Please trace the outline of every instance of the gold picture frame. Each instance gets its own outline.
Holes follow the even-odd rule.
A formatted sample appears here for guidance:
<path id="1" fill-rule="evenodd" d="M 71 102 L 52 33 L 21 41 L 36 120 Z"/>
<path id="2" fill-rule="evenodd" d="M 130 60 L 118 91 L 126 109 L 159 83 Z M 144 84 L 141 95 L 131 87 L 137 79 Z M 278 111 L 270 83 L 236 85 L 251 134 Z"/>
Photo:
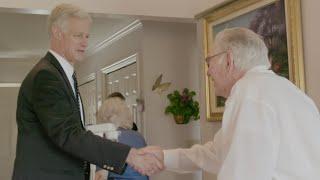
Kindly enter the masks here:
<path id="1" fill-rule="evenodd" d="M 212 46 L 215 34 L 225 28 L 237 27 L 246 27 L 252 29 L 263 37 L 270 51 L 270 59 L 277 59 L 272 61 L 272 69 L 277 73 L 287 78 L 303 91 L 305 91 L 304 70 L 303 52 L 302 43 L 301 23 L 300 0 L 232 0 L 210 10 L 205 15 L 201 15 L 204 23 L 204 49 L 205 57 L 208 57 L 208 51 Z M 224 109 L 224 102 L 220 98 L 215 96 L 214 87 L 213 82 L 206 76 L 205 84 L 206 96 L 206 115 L 208 121 L 221 121 Z M 265 37 L 264 34 L 264 27 L 268 33 Z M 205 74 L 207 74 L 207 67 L 205 64 Z M 274 28 L 270 30 L 271 27 L 275 27 L 276 31 L 272 31 Z M 265 24 L 270 22 L 273 24 Z"/>

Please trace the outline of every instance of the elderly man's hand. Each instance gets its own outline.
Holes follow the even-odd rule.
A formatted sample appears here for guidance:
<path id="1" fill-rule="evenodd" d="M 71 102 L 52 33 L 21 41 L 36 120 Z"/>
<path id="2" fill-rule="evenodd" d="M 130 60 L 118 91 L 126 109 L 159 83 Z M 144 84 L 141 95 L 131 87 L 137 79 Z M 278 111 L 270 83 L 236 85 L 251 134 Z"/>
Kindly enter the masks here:
<path id="1" fill-rule="evenodd" d="M 145 153 L 147 152 L 143 150 L 144 148 L 138 150 L 133 148 L 132 148 L 129 153 L 129 154 L 127 158 L 127 163 L 140 173 L 144 175 L 148 175 L 149 176 L 158 172 L 159 172 L 164 169 L 163 162 L 154 155 L 149 153 Z"/>
<path id="2" fill-rule="evenodd" d="M 144 148 L 142 148 L 140 149 L 139 154 L 149 154 L 154 156 L 161 162 L 162 162 L 163 165 L 164 161 L 164 156 L 163 149 L 161 147 L 157 146 L 148 146 Z"/>

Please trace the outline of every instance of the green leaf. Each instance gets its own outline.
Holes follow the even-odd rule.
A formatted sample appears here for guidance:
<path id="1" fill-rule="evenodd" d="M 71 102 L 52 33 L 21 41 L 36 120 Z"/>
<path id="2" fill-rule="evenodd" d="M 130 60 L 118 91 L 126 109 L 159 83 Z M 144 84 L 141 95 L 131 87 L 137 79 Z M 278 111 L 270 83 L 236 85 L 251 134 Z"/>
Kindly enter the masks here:
<path id="1" fill-rule="evenodd" d="M 189 91 L 189 89 L 188 88 L 184 88 L 181 94 L 177 89 L 173 92 L 167 95 L 168 101 L 169 99 L 169 104 L 165 109 L 165 113 L 167 114 L 171 114 L 175 116 L 180 115 L 184 116 L 184 123 L 188 123 L 191 119 L 196 120 L 200 118 L 199 115 L 199 105 L 198 101 L 194 100 L 193 97 L 197 94 L 193 91 Z"/>

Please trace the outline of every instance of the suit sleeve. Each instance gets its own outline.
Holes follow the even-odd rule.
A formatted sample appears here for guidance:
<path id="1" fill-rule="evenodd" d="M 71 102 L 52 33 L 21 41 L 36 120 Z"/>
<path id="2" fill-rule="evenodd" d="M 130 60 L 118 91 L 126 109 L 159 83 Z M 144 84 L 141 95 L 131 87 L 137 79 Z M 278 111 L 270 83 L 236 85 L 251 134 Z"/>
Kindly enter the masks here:
<path id="1" fill-rule="evenodd" d="M 43 70 L 38 72 L 34 79 L 32 99 L 35 112 L 45 132 L 52 142 L 64 151 L 75 157 L 85 160 L 93 164 L 95 164 L 101 167 L 109 167 L 109 170 L 118 173 L 122 173 L 125 167 L 125 162 L 130 149 L 129 146 L 107 140 L 93 134 L 92 132 L 83 130 L 78 109 L 72 98 L 68 96 L 66 87 L 64 89 L 64 82 L 56 75 L 52 72 L 47 70 Z"/>

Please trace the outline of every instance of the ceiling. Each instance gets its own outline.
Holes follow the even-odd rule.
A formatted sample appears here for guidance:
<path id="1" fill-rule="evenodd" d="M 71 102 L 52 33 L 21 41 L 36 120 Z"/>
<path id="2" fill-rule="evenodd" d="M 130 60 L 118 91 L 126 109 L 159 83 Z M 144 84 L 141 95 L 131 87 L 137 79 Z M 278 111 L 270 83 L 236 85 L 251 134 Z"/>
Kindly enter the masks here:
<path id="1" fill-rule="evenodd" d="M 0 12 L 0 20 L 1 24 L 0 33 L 0 59 L 18 59 L 16 58 L 30 59 L 33 57 L 38 57 L 43 55 L 48 50 L 49 44 L 49 38 L 46 27 L 46 23 L 47 15 L 15 13 L 13 12 Z M 89 45 L 88 49 L 92 48 L 98 44 L 135 20 L 134 18 L 124 17 L 94 17 L 89 41 Z"/>
<path id="2" fill-rule="evenodd" d="M 35 10 L 49 11 L 55 6 L 60 3 L 70 3 L 75 4 L 85 9 L 89 12 L 94 13 L 120 15 L 130 15 L 150 17 L 186 18 L 191 19 L 196 15 L 202 12 L 211 8 L 216 5 L 229 0 L 162 0 L 158 1 L 148 0 L 29 0 L 25 1 L 19 0 L 0 0 L 0 7 L 5 8 L 13 8 Z"/>

